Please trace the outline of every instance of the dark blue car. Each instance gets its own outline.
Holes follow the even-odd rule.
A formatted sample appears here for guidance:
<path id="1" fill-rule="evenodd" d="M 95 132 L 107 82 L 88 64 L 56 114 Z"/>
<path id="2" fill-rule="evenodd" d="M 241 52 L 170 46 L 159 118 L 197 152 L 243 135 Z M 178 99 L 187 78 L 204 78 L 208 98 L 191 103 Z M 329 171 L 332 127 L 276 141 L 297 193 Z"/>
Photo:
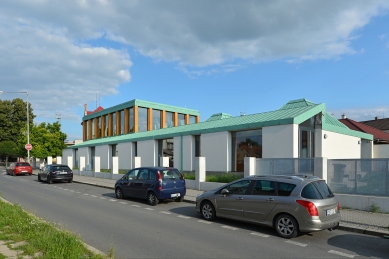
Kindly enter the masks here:
<path id="1" fill-rule="evenodd" d="M 129 171 L 120 179 L 115 184 L 115 193 L 117 198 L 121 199 L 125 197 L 133 197 L 147 199 L 148 203 L 153 206 L 157 205 L 162 200 L 169 199 L 173 199 L 179 202 L 182 202 L 186 193 L 186 185 L 184 177 L 177 168 L 161 167 L 140 167 Z"/>

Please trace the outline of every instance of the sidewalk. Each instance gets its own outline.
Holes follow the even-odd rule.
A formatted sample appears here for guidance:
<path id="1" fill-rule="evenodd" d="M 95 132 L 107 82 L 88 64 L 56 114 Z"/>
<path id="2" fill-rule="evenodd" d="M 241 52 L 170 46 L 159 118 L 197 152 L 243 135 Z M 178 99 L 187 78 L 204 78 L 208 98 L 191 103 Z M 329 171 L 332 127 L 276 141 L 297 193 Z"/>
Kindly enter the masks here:
<path id="1" fill-rule="evenodd" d="M 389 214 L 378 213 L 374 213 L 363 211 L 348 209 L 341 210 L 342 220 L 339 229 L 358 233 L 372 235 L 380 237 L 384 237 L 389 238 Z M 74 182 L 87 184 L 111 189 L 113 190 L 116 180 L 107 179 L 74 175 Z M 190 203 L 195 203 L 197 195 L 202 193 L 204 191 L 199 191 L 191 189 L 187 189 L 187 192 L 184 201 Z"/>

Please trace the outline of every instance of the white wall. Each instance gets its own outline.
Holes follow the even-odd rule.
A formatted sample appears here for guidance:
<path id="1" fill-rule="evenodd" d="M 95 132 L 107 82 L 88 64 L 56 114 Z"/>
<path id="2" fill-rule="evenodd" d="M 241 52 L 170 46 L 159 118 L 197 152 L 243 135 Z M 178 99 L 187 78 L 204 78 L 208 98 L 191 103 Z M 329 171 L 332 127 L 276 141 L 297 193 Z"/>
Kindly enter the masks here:
<path id="1" fill-rule="evenodd" d="M 373 142 L 365 139 L 361 139 L 361 158 L 365 158 L 369 159 L 373 158 Z"/>
<path id="2" fill-rule="evenodd" d="M 173 151 L 174 149 L 173 156 L 173 166 L 178 169 L 182 171 L 183 169 L 183 167 L 181 165 L 181 149 L 184 147 L 181 147 L 181 136 L 177 137 L 174 137 L 173 140 Z M 183 137 L 182 138 L 183 140 Z"/>
<path id="3" fill-rule="evenodd" d="M 107 145 L 103 145 L 99 146 L 96 146 L 95 149 L 95 155 L 96 157 L 100 157 L 100 169 L 110 169 L 110 165 L 109 148 L 111 146 Z"/>
<path id="4" fill-rule="evenodd" d="M 63 150 L 62 151 L 62 156 L 63 160 L 62 163 L 68 165 L 69 167 L 68 162 L 68 157 L 71 157 L 73 162 L 73 149 L 65 149 Z"/>
<path id="5" fill-rule="evenodd" d="M 389 158 L 389 144 L 382 144 L 380 145 L 374 145 L 373 148 L 374 155 L 373 158 Z"/>
<path id="6" fill-rule="evenodd" d="M 157 156 L 158 148 L 157 150 L 158 142 L 155 140 L 147 140 L 145 141 L 138 141 L 137 144 L 137 154 L 140 158 L 141 156 L 142 166 L 154 166 L 158 165 Z"/>
<path id="7" fill-rule="evenodd" d="M 130 142 L 126 142 L 128 143 L 120 143 L 117 145 L 119 160 L 119 169 L 131 169 L 133 168 L 134 154 L 135 150 L 134 147 L 134 143 Z"/>
<path id="8" fill-rule="evenodd" d="M 183 156 L 183 171 L 191 171 L 195 170 L 194 168 L 195 148 L 195 137 L 190 135 L 191 136 L 183 136 L 183 151 L 184 149 Z"/>
<path id="9" fill-rule="evenodd" d="M 85 159 L 85 163 L 84 167 L 87 165 L 86 161 L 89 161 L 89 148 L 87 147 L 82 147 L 78 149 L 78 153 L 79 157 L 78 161 L 80 161 L 80 157 L 84 157 Z M 79 168 L 80 171 L 85 171 L 85 168 L 83 168 Z M 81 167 L 81 162 L 80 165 Z"/>
<path id="10" fill-rule="evenodd" d="M 266 127 L 262 128 L 262 138 L 263 158 L 298 158 L 298 125 L 294 124 L 288 125 L 283 125 Z"/>
<path id="11" fill-rule="evenodd" d="M 320 156 L 330 159 L 357 159 L 361 158 L 361 145 L 357 142 L 362 140 L 360 138 L 332 132 L 322 130 L 322 135 L 327 134 L 327 138 L 322 140 L 322 155 Z"/>
<path id="12" fill-rule="evenodd" d="M 207 171 L 231 171 L 232 161 L 231 163 L 232 153 L 232 138 L 230 132 L 225 131 L 223 132 L 219 132 L 206 134 L 202 134 L 200 139 L 201 143 L 201 156 L 206 157 L 207 165 L 206 164 Z"/>

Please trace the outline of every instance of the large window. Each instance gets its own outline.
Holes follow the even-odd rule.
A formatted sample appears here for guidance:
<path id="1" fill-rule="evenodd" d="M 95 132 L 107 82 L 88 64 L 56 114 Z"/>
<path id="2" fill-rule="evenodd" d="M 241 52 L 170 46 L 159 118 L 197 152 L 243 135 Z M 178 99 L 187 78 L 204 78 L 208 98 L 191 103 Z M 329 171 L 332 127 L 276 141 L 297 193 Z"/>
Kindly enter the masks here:
<path id="1" fill-rule="evenodd" d="M 138 107 L 138 130 L 139 132 L 143 132 L 147 131 L 147 125 L 148 119 L 147 108 Z"/>
<path id="2" fill-rule="evenodd" d="M 196 135 L 195 138 L 195 157 L 200 157 L 201 155 L 201 140 L 200 142 L 201 137 L 200 135 Z"/>
<path id="3" fill-rule="evenodd" d="M 83 125 L 85 126 L 86 140 L 90 139 L 89 138 L 88 122 L 89 121 L 83 121 Z"/>
<path id="4" fill-rule="evenodd" d="M 159 110 L 153 110 L 152 113 L 152 121 L 153 127 L 152 125 L 152 130 L 160 129 L 161 127 L 161 111 Z"/>
<path id="5" fill-rule="evenodd" d="M 124 125 L 125 127 L 124 122 L 124 110 L 120 111 L 120 134 L 124 134 L 125 130 L 124 132 Z"/>
<path id="6" fill-rule="evenodd" d="M 101 117 L 100 117 L 96 120 L 98 120 L 98 127 L 97 138 L 100 138 L 101 136 Z"/>
<path id="7" fill-rule="evenodd" d="M 193 124 L 196 123 L 196 116 L 191 116 L 193 115 L 189 116 L 189 124 Z"/>
<path id="8" fill-rule="evenodd" d="M 169 127 L 173 127 L 174 125 L 174 113 L 170 112 L 166 112 L 166 125 L 164 125 L 168 128 Z"/>
<path id="9" fill-rule="evenodd" d="M 95 135 L 95 125 L 96 119 L 91 119 L 92 123 L 91 124 L 92 130 L 91 128 L 92 132 L 92 138 L 93 140 L 96 136 Z"/>
<path id="10" fill-rule="evenodd" d="M 314 150 L 315 148 L 315 129 L 317 128 L 321 128 L 321 114 L 312 117 L 305 121 L 299 125 L 299 157 L 302 158 L 310 158 L 315 156 Z"/>
<path id="11" fill-rule="evenodd" d="M 178 114 L 178 126 L 185 125 L 185 115 L 183 114 Z"/>
<path id="12" fill-rule="evenodd" d="M 116 120 L 117 120 L 116 112 L 115 112 L 113 113 L 112 114 L 112 130 L 113 128 L 112 133 L 112 135 L 118 135 L 115 133 L 117 133 L 116 129 L 117 129 L 116 125 L 117 126 Z"/>
<path id="13" fill-rule="evenodd" d="M 105 130 L 104 128 L 105 137 L 109 136 L 108 135 L 109 121 L 109 116 L 108 114 L 104 116 L 105 120 Z"/>
<path id="14" fill-rule="evenodd" d="M 174 155 L 173 148 L 173 139 L 164 139 L 158 141 L 158 157 L 169 157 L 169 167 L 173 167 L 173 153 Z M 159 160 L 158 163 L 161 167 L 160 162 Z"/>
<path id="15" fill-rule="evenodd" d="M 134 132 L 134 110 L 133 108 L 129 108 L 129 121 L 128 119 L 129 127 L 129 132 L 132 133 Z"/>
<path id="16" fill-rule="evenodd" d="M 233 153 L 233 171 L 244 172 L 244 157 L 251 157 L 262 158 L 262 130 L 260 129 L 258 130 L 254 130 L 235 132 L 232 133 Z"/>

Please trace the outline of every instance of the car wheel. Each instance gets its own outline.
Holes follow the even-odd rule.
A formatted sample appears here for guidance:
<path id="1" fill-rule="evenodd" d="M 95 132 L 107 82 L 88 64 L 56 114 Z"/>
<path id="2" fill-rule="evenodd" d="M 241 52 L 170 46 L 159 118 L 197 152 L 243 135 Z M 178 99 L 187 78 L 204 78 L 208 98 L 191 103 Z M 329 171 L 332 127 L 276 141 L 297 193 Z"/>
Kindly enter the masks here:
<path id="1" fill-rule="evenodd" d="M 53 182 L 51 178 L 51 177 L 48 176 L 47 178 L 47 182 L 48 184 L 52 184 Z"/>
<path id="2" fill-rule="evenodd" d="M 283 214 L 279 216 L 278 216 L 275 223 L 275 227 L 277 232 L 281 237 L 286 238 L 292 238 L 297 236 L 298 232 L 298 225 L 296 220 L 291 216 L 287 214 Z"/>
<path id="3" fill-rule="evenodd" d="M 72 183 L 73 181 L 73 179 L 69 180 L 68 179 L 68 183 Z"/>
<path id="4" fill-rule="evenodd" d="M 115 194 L 117 199 L 121 199 L 124 198 L 121 188 L 120 189 L 119 187 L 115 189 Z"/>
<path id="5" fill-rule="evenodd" d="M 184 196 L 182 196 L 176 199 L 174 200 L 177 202 L 183 202 L 184 198 Z"/>
<path id="6" fill-rule="evenodd" d="M 216 212 L 214 207 L 212 203 L 208 201 L 206 201 L 202 203 L 201 208 L 201 213 L 204 219 L 209 221 L 214 220 L 216 216 Z"/>
<path id="7" fill-rule="evenodd" d="M 16 176 L 15 172 L 13 170 L 12 172 L 12 176 Z"/>
<path id="8" fill-rule="evenodd" d="M 38 181 L 41 182 L 42 182 L 41 176 L 38 174 Z"/>
<path id="9" fill-rule="evenodd" d="M 149 192 L 147 198 L 148 204 L 152 206 L 154 206 L 158 204 L 159 202 L 158 198 L 156 196 L 153 192 Z"/>

